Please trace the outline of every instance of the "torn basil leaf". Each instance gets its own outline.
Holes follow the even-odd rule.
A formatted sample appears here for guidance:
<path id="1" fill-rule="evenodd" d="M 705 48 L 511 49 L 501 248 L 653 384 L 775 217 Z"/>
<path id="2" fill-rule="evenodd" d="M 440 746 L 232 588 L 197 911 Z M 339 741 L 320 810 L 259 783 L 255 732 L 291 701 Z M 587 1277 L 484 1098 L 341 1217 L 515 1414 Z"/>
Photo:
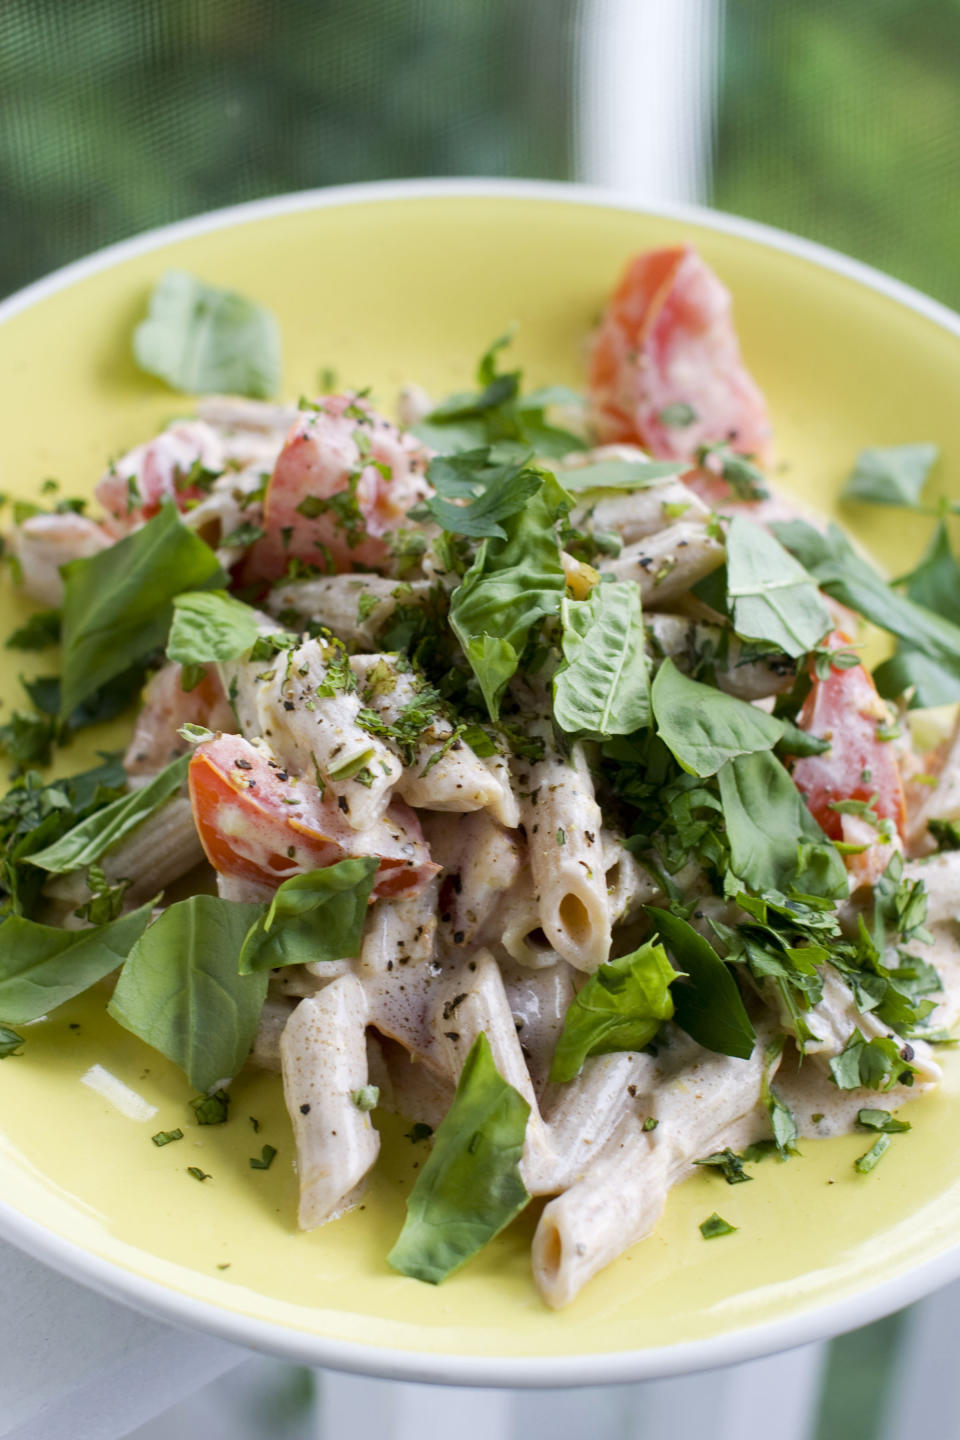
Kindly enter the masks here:
<path id="1" fill-rule="evenodd" d="M 174 613 L 167 646 L 167 658 L 183 665 L 201 665 L 218 661 L 237 659 L 253 647 L 259 635 L 259 621 L 255 610 L 221 589 L 179 593 L 173 601 Z"/>
<path id="2" fill-rule="evenodd" d="M 196 895 L 172 905 L 146 930 L 127 958 L 107 1010 L 115 1020 L 182 1068 L 196 1089 L 206 1091 L 237 1073 L 250 1051 L 266 994 L 268 973 L 238 974 L 238 955 L 248 930 L 264 911 L 265 906 L 226 901 L 213 896 Z"/>
<path id="3" fill-rule="evenodd" d="M 450 600 L 450 624 L 478 681 L 491 718 L 498 719 L 501 697 L 532 631 L 544 617 L 559 614 L 566 583 L 555 525 L 570 503 L 552 476 L 547 475 L 542 485 L 522 511 L 506 520 L 507 540 L 484 539 L 475 560 Z"/>
<path id="4" fill-rule="evenodd" d="M 757 707 L 708 685 L 690 679 L 679 670 L 670 658 L 666 658 L 659 668 L 652 687 L 652 704 L 658 735 L 686 772 L 702 777 L 712 776 L 728 761 L 738 756 L 771 749 L 783 735 L 783 723 Z"/>
<path id="5" fill-rule="evenodd" d="M 155 902 L 151 901 L 140 908 L 109 923 L 89 929 L 69 930 L 37 923 L 19 916 L 11 916 L 2 924 L 0 952 L 0 1017 L 14 1024 L 35 1020 L 87 989 L 115 969 L 122 963 L 145 929 Z"/>
<path id="6" fill-rule="evenodd" d="M 148 317 L 134 330 L 133 352 L 139 368 L 166 381 L 174 389 L 188 394 L 221 393 L 267 399 L 279 391 L 282 367 L 280 331 L 275 317 L 267 309 L 235 292 L 211 286 L 183 270 L 170 270 L 158 281 L 150 297 Z"/>
<path id="7" fill-rule="evenodd" d="M 944 655 L 933 658 L 901 639 L 895 655 L 878 666 L 874 673 L 874 680 L 881 695 L 894 700 L 911 689 L 910 708 L 924 708 L 955 703 L 960 697 L 960 655 L 949 659 Z M 945 522 L 941 519 L 921 560 L 912 572 L 904 578 L 908 598 L 947 621 L 960 626 L 960 568 L 954 556 Z"/>
<path id="8" fill-rule="evenodd" d="M 436 1285 L 467 1262 L 520 1213 L 530 1199 L 519 1170 L 530 1107 L 526 1100 L 497 1072 L 487 1037 L 481 1033 L 474 1042 L 463 1066 L 452 1105 L 435 1134 L 433 1147 L 407 1200 L 407 1215 L 401 1234 L 387 1258 L 394 1270 Z"/>
<path id="9" fill-rule="evenodd" d="M 75 560 L 61 567 L 65 585 L 61 695 L 61 714 L 69 717 L 78 705 L 105 684 L 165 644 L 172 616 L 174 597 L 184 591 L 226 585 L 227 579 L 213 551 L 182 523 L 175 507 L 168 503 L 146 525 L 93 556 Z"/>
<path id="10" fill-rule="evenodd" d="M 854 1169 L 859 1173 L 865 1174 L 871 1172 L 879 1162 L 891 1143 L 889 1134 L 881 1133 L 869 1150 L 854 1162 Z"/>
<path id="11" fill-rule="evenodd" d="M 293 876 L 280 885 L 269 904 L 250 927 L 239 954 L 240 974 L 263 972 L 282 966 L 353 958 L 359 953 L 368 903 L 379 864 L 375 857 L 349 858 L 328 867 Z"/>
<path id="12" fill-rule="evenodd" d="M 595 585 L 585 601 L 563 600 L 561 605 L 563 662 L 553 679 L 554 719 L 565 733 L 599 740 L 632 733 L 650 723 L 650 686 L 639 588 L 631 581 Z"/>
<path id="13" fill-rule="evenodd" d="M 644 906 L 645 911 L 651 919 L 681 974 L 671 989 L 675 1023 L 700 1045 L 714 1052 L 747 1060 L 752 1053 L 756 1037 L 736 981 L 727 966 L 708 941 L 686 921 L 668 911 L 652 906 Z"/>
<path id="14" fill-rule="evenodd" d="M 568 1007 L 551 1066 L 551 1081 L 563 1082 L 575 1078 L 589 1056 L 631 1050 L 640 1050 L 651 1041 L 662 1023 L 674 1014 L 674 1006 L 670 987 L 677 977 L 662 945 L 650 941 L 632 953 L 602 965 L 585 982 Z"/>
<path id="15" fill-rule="evenodd" d="M 43 650 L 59 643 L 61 630 L 61 612 L 55 609 L 34 612 L 24 624 L 13 631 L 5 641 L 5 647 L 27 651 Z"/>
<path id="16" fill-rule="evenodd" d="M 721 1151 L 710 1154 L 693 1162 L 697 1167 L 717 1169 L 729 1185 L 749 1182 L 754 1178 L 746 1172 L 743 1158 L 728 1147 Z"/>
<path id="17" fill-rule="evenodd" d="M 158 809 L 179 790 L 186 779 L 190 756 L 182 756 L 165 767 L 145 785 L 120 797 L 80 822 L 49 846 L 33 852 L 26 857 L 28 863 L 55 874 L 64 873 L 91 865 Z"/>
<path id="18" fill-rule="evenodd" d="M 856 1119 L 858 1125 L 867 1130 L 879 1131 L 886 1134 L 904 1133 L 912 1128 L 911 1123 L 897 1119 L 887 1110 L 872 1108 L 862 1108 L 858 1113 Z"/>
<path id="19" fill-rule="evenodd" d="M 699 1225 L 699 1229 L 704 1239 L 710 1239 L 735 1233 L 738 1227 L 731 1225 L 715 1212 Z"/>
<path id="20" fill-rule="evenodd" d="M 0 1059 L 14 1057 L 22 1053 L 22 1048 L 25 1043 L 25 1038 L 5 1025 L 0 1024 Z"/>
<path id="21" fill-rule="evenodd" d="M 785 895 L 792 891 L 834 900 L 844 898 L 850 889 L 842 857 L 811 814 L 787 770 L 769 751 L 732 759 L 717 772 L 732 870 L 750 889 L 760 894 L 772 891 Z"/>
<path id="22" fill-rule="evenodd" d="M 863 449 L 858 456 L 855 466 L 840 496 L 842 500 L 893 506 L 913 507 L 918 504 L 931 469 L 939 457 L 938 446 L 931 444 L 906 444 L 895 446 Z"/>
<path id="23" fill-rule="evenodd" d="M 740 514 L 731 521 L 726 538 L 728 603 L 734 627 L 738 635 L 750 640 L 767 642 L 794 659 L 813 650 L 833 627 L 832 617 L 811 576 L 770 533 Z"/>

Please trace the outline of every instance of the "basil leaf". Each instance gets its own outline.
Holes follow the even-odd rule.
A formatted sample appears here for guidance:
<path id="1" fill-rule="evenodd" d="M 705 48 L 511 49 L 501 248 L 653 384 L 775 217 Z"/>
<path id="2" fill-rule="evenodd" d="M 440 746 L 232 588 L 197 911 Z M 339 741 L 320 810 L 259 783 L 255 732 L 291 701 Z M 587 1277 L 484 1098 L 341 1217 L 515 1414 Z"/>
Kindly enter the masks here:
<path id="1" fill-rule="evenodd" d="M 65 721 L 58 721 L 59 728 L 66 731 L 66 740 L 76 730 L 105 722 L 126 711 L 138 696 L 145 682 L 147 665 L 138 662 L 101 686 L 74 708 Z M 62 687 L 60 676 L 39 676 L 27 681 L 21 676 L 21 682 L 37 710 L 46 716 L 59 717 L 62 709 Z M 56 736 L 61 744 L 66 742 Z"/>
<path id="2" fill-rule="evenodd" d="M 803 521 L 778 522 L 773 527 L 785 546 L 809 570 L 824 592 L 950 670 L 960 652 L 960 625 L 895 592 L 876 570 L 855 551 L 839 528 L 832 524 L 825 536 Z"/>
<path id="3" fill-rule="evenodd" d="M 85 930 L 70 930 L 44 925 L 16 916 L 9 917 L 0 928 L 0 1016 L 14 1024 L 35 1020 L 87 989 L 119 966 L 146 928 L 154 901 L 107 924 Z"/>
<path id="4" fill-rule="evenodd" d="M 28 651 L 41 650 L 59 643 L 61 628 L 61 612 L 56 609 L 35 612 L 21 627 L 13 631 L 5 642 L 5 647 Z"/>
<path id="5" fill-rule="evenodd" d="M 678 978 L 662 946 L 652 941 L 632 953 L 602 965 L 588 978 L 567 1009 L 562 1030 L 554 1053 L 550 1074 L 551 1081 L 569 1081 L 579 1073 L 588 1057 L 612 1052 L 641 1049 L 652 1040 L 662 1022 L 671 1018 L 675 1010 L 669 986 Z"/>
<path id="6" fill-rule="evenodd" d="M 756 1035 L 745 1009 L 738 985 L 728 967 L 706 939 L 686 921 L 670 912 L 651 906 L 645 908 L 681 973 L 681 977 L 672 990 L 675 1023 L 700 1045 L 714 1052 L 745 1059 L 752 1054 Z"/>
<path id="7" fill-rule="evenodd" d="M 783 723 L 762 710 L 717 689 L 687 678 L 668 657 L 660 666 L 652 686 L 652 703 L 658 734 L 684 770 L 700 777 L 712 776 L 729 760 L 738 756 L 771 749 L 783 735 Z"/>
<path id="8" fill-rule="evenodd" d="M 912 1078 L 915 1069 L 902 1058 L 897 1040 L 886 1037 L 875 1037 L 869 1041 L 855 1028 L 841 1053 L 829 1061 L 831 1076 L 839 1088 L 846 1090 L 865 1088 L 888 1091 L 898 1084 L 902 1077 Z"/>
<path id="9" fill-rule="evenodd" d="M 902 641 L 895 655 L 874 670 L 874 679 L 880 693 L 887 698 L 896 699 L 912 687 L 910 708 L 924 708 L 953 703 L 960 699 L 960 656 L 932 659 Z M 953 555 L 946 523 L 941 519 L 937 525 L 928 548 L 915 570 L 905 577 L 908 598 L 944 619 L 960 626 L 960 569 Z"/>
<path id="10" fill-rule="evenodd" d="M 331 961 L 355 957 L 359 953 L 369 897 L 380 864 L 374 856 L 344 860 L 325 868 L 293 876 L 279 886 L 265 914 L 257 918 L 245 937 L 239 957 L 240 974 L 247 974 L 287 965 Z"/>
<path id="11" fill-rule="evenodd" d="M 631 581 L 595 585 L 585 601 L 563 600 L 561 605 L 563 663 L 556 673 L 553 686 L 554 718 L 565 733 L 599 739 L 632 733 L 650 723 L 650 686 L 639 588 Z"/>
<path id="12" fill-rule="evenodd" d="M 606 460 L 583 466 L 564 468 L 559 477 L 565 490 L 572 493 L 598 489 L 636 490 L 655 485 L 666 479 L 687 473 L 691 466 L 687 463 L 646 460 Z"/>
<path id="13" fill-rule="evenodd" d="M 182 524 L 175 506 L 168 504 L 142 528 L 95 555 L 70 562 L 60 568 L 65 582 L 61 714 L 68 717 L 79 703 L 141 658 L 164 645 L 171 622 L 173 598 L 182 591 L 224 585 L 227 579 L 211 549 Z"/>
<path id="14" fill-rule="evenodd" d="M 421 1170 L 407 1202 L 407 1215 L 401 1234 L 387 1258 L 394 1270 L 436 1285 L 468 1261 L 520 1213 L 530 1199 L 519 1170 L 530 1106 L 497 1072 L 487 1037 L 481 1033 L 473 1044 L 462 1069 L 453 1103 L 437 1130 L 431 1152 Z"/>
<path id="15" fill-rule="evenodd" d="M 798 758 L 827 753 L 831 748 L 831 741 L 802 730 L 790 720 L 781 717 L 779 722 L 783 728 L 781 737 L 774 748 L 779 758 L 787 757 Z"/>
<path id="16" fill-rule="evenodd" d="M 263 912 L 264 906 L 225 901 L 210 895 L 197 895 L 168 907 L 143 935 L 128 956 L 107 1010 L 116 1021 L 180 1066 L 197 1089 L 206 1091 L 237 1073 L 249 1053 L 267 990 L 268 974 L 239 975 L 236 960 L 249 927 Z"/>
<path id="17" fill-rule="evenodd" d="M 171 269 L 159 280 L 150 297 L 148 317 L 134 330 L 133 353 L 140 368 L 166 381 L 173 388 L 189 394 L 228 393 L 267 399 L 279 391 L 282 367 L 280 331 L 275 318 L 267 309 L 234 292 L 210 286 L 187 272 Z"/>
<path id="18" fill-rule="evenodd" d="M 255 610 L 220 589 L 178 594 L 173 602 L 174 614 L 167 646 L 168 658 L 183 665 L 200 664 L 236 659 L 252 648 L 259 635 L 259 621 Z"/>
<path id="19" fill-rule="evenodd" d="M 426 501 L 423 508 L 449 533 L 477 538 L 494 537 L 504 540 L 508 537 L 500 522 L 518 512 L 543 484 L 543 474 L 524 463 L 495 463 L 489 446 L 452 456 L 438 456 L 428 466 L 427 477 L 437 494 Z M 469 499 L 469 505 L 453 504 L 453 499 Z"/>
<path id="20" fill-rule="evenodd" d="M 790 657 L 797 658 L 812 650 L 833 627 L 833 621 L 813 579 L 767 531 L 738 514 L 730 524 L 726 538 L 727 560 L 727 591 L 735 631 L 742 637 L 775 645 Z"/>
<path id="21" fill-rule="evenodd" d="M 555 525 L 569 503 L 554 478 L 548 474 L 539 490 L 521 512 L 506 521 L 507 540 L 484 539 L 475 560 L 450 600 L 450 624 L 477 678 L 492 719 L 498 719 L 500 699 L 534 626 L 547 615 L 558 615 L 566 585 Z"/>
<path id="22" fill-rule="evenodd" d="M 891 1143 L 889 1135 L 884 1133 L 880 1135 L 868 1151 L 857 1159 L 854 1163 L 854 1169 L 859 1173 L 870 1173 L 876 1166 Z"/>
<path id="23" fill-rule="evenodd" d="M 6 1026 L 0 1024 L 0 1059 L 14 1057 L 22 1053 L 22 1046 L 26 1043 L 25 1038 Z"/>
<path id="24" fill-rule="evenodd" d="M 699 1225 L 702 1236 L 706 1240 L 736 1233 L 738 1227 L 732 1225 L 715 1212 Z"/>
<path id="25" fill-rule="evenodd" d="M 938 447 L 932 444 L 907 444 L 898 446 L 865 449 L 859 454 L 854 468 L 841 495 L 840 499 L 883 505 L 912 507 L 918 503 L 930 470 L 939 457 Z"/>
<path id="26" fill-rule="evenodd" d="M 774 1144 L 780 1160 L 787 1160 L 790 1156 L 799 1154 L 796 1144 L 799 1137 L 799 1130 L 793 1113 L 772 1087 L 772 1077 L 775 1065 L 784 1048 L 784 1036 L 778 1036 L 768 1045 L 764 1055 L 765 1064 L 761 1092 L 762 1099 L 769 1115 Z"/>
<path id="27" fill-rule="evenodd" d="M 743 1158 L 728 1147 L 722 1151 L 713 1153 L 703 1158 L 694 1160 L 695 1166 L 718 1169 L 728 1185 L 750 1182 L 754 1178 L 745 1171 Z"/>
<path id="28" fill-rule="evenodd" d="M 153 813 L 178 791 L 186 779 L 190 756 L 185 755 L 170 763 L 144 786 L 120 797 L 76 825 L 51 845 L 27 855 L 28 862 L 52 873 L 63 873 L 91 865 Z"/>
<path id="29" fill-rule="evenodd" d="M 787 895 L 791 890 L 830 899 L 844 898 L 849 892 L 848 880 L 841 856 L 814 819 L 788 772 L 770 752 L 762 752 L 730 760 L 717 773 L 733 873 L 760 895 L 771 890 Z"/>

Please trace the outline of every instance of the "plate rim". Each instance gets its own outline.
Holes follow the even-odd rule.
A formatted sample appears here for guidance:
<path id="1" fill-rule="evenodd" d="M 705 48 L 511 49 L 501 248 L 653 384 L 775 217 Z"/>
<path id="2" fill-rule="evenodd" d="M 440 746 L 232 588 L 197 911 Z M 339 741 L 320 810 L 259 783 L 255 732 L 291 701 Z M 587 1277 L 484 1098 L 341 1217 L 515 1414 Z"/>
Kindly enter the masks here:
<path id="1" fill-rule="evenodd" d="M 720 1335 L 658 1347 L 593 1354 L 518 1357 L 441 1354 L 336 1339 L 232 1310 L 144 1275 L 50 1230 L 0 1197 L 3 1237 L 28 1255 L 105 1296 L 161 1321 L 211 1334 L 238 1345 L 298 1363 L 393 1380 L 450 1385 L 525 1388 L 559 1388 L 666 1378 L 737 1364 L 835 1336 L 896 1311 L 960 1277 L 960 1240 L 926 1261 L 832 1303 L 800 1310 L 770 1323 L 745 1326 Z M 728 234 L 795 257 L 839 275 L 904 306 L 960 339 L 960 314 L 904 282 L 830 248 L 757 221 L 690 204 L 658 201 L 608 188 L 558 181 L 482 178 L 431 178 L 368 182 L 298 191 L 224 207 L 148 230 L 73 261 L 0 301 L 0 324 L 77 283 L 123 262 L 179 241 L 245 223 L 308 210 L 417 199 L 493 197 L 563 203 L 649 215 Z"/>

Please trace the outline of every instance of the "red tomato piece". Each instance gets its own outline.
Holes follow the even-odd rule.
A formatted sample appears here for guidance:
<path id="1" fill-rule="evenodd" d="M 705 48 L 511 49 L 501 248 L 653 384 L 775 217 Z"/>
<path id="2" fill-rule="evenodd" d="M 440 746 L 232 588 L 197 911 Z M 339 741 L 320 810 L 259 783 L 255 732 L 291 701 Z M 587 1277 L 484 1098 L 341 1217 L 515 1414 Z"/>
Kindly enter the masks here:
<path id="1" fill-rule="evenodd" d="M 267 487 L 264 505 L 264 537 L 255 544 L 246 562 L 244 578 L 250 581 L 279 579 L 293 558 L 339 573 L 358 568 L 383 568 L 389 559 L 389 545 L 383 537 L 404 524 L 408 510 L 431 491 L 423 475 L 430 453 L 412 436 L 400 431 L 354 396 L 340 395 L 321 399 L 318 409 L 305 411 L 290 430 Z"/>
<path id="2" fill-rule="evenodd" d="M 198 746 L 189 766 L 190 799 L 200 839 L 209 862 L 221 873 L 275 887 L 291 875 L 329 866 L 347 857 L 375 855 L 381 860 L 373 891 L 374 897 L 405 898 L 417 893 L 441 867 L 432 862 L 416 815 L 400 801 L 394 801 L 384 817 L 368 830 L 356 832 L 345 822 L 334 797 L 324 798 L 318 787 L 285 771 L 279 763 L 238 735 L 222 734 Z"/>
<path id="3" fill-rule="evenodd" d="M 636 257 L 629 265 L 608 306 L 591 348 L 589 391 L 601 438 L 606 442 L 626 441 L 639 443 L 657 458 L 694 461 L 699 446 L 726 440 L 735 451 L 755 456 L 760 464 L 769 460 L 772 435 L 765 399 L 744 366 L 732 320 L 730 294 L 691 247 L 655 250 Z M 694 416 L 687 425 L 664 423 L 663 412 L 675 406 L 689 406 Z"/>
<path id="4" fill-rule="evenodd" d="M 887 719 L 887 712 L 864 665 L 843 669 L 832 666 L 826 679 L 813 679 L 812 688 L 797 719 L 798 728 L 831 742 L 830 751 L 797 760 L 792 775 L 816 821 L 832 840 L 843 839 L 842 815 L 831 808 L 831 803 L 849 800 L 868 802 L 875 796 L 873 807 L 877 818 L 892 820 L 902 837 L 905 824 L 904 792 L 894 745 L 877 739 L 877 727 Z M 829 642 L 833 648 L 850 645 L 847 637 L 836 631 Z"/>

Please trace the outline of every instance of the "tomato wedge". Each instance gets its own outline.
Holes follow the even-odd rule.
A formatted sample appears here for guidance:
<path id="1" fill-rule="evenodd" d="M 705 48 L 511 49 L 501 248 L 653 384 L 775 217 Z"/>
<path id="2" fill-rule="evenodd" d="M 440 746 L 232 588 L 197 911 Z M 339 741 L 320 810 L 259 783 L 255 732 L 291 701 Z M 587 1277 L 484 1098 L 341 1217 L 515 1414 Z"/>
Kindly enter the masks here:
<path id="1" fill-rule="evenodd" d="M 374 897 L 405 898 L 416 894 L 441 867 L 432 862 L 416 816 L 402 801 L 393 801 L 384 818 L 363 832 L 354 831 L 344 820 L 333 797 L 325 798 L 317 786 L 284 770 L 277 761 L 239 735 L 221 734 L 197 747 L 189 767 L 190 798 L 200 839 L 209 862 L 222 874 L 276 887 L 291 875 L 328 866 L 351 856 L 375 855 L 381 860 L 373 891 Z"/>
<path id="2" fill-rule="evenodd" d="M 355 396 L 341 395 L 323 398 L 315 409 L 307 410 L 290 430 L 267 487 L 264 503 L 264 537 L 255 544 L 245 564 L 244 578 L 251 581 L 279 579 L 294 558 L 326 570 L 383 569 L 389 559 L 389 545 L 383 537 L 403 525 L 408 510 L 430 492 L 423 475 L 429 454 L 413 437 L 400 431 Z"/>
<path id="3" fill-rule="evenodd" d="M 755 456 L 760 464 L 769 460 L 772 434 L 765 399 L 744 366 L 732 320 L 730 293 L 690 246 L 663 249 L 639 255 L 629 265 L 608 306 L 591 349 L 589 390 L 601 438 L 606 442 L 627 441 L 639 443 L 657 458 L 694 461 L 699 446 L 725 440 L 735 451 Z M 687 411 L 689 423 L 679 423 Z"/>
<path id="4" fill-rule="evenodd" d="M 825 679 L 813 678 L 812 687 L 796 721 L 800 729 L 831 742 L 830 750 L 821 755 L 800 758 L 793 767 L 793 777 L 815 819 L 831 840 L 843 839 L 843 816 L 830 806 L 846 801 L 867 802 L 878 819 L 892 821 L 902 838 L 905 826 L 904 794 L 897 756 L 892 743 L 877 738 L 877 728 L 887 720 L 887 712 L 864 665 L 842 668 L 832 665 Z M 835 632 L 828 643 L 836 650 L 851 643 L 842 632 Z"/>

